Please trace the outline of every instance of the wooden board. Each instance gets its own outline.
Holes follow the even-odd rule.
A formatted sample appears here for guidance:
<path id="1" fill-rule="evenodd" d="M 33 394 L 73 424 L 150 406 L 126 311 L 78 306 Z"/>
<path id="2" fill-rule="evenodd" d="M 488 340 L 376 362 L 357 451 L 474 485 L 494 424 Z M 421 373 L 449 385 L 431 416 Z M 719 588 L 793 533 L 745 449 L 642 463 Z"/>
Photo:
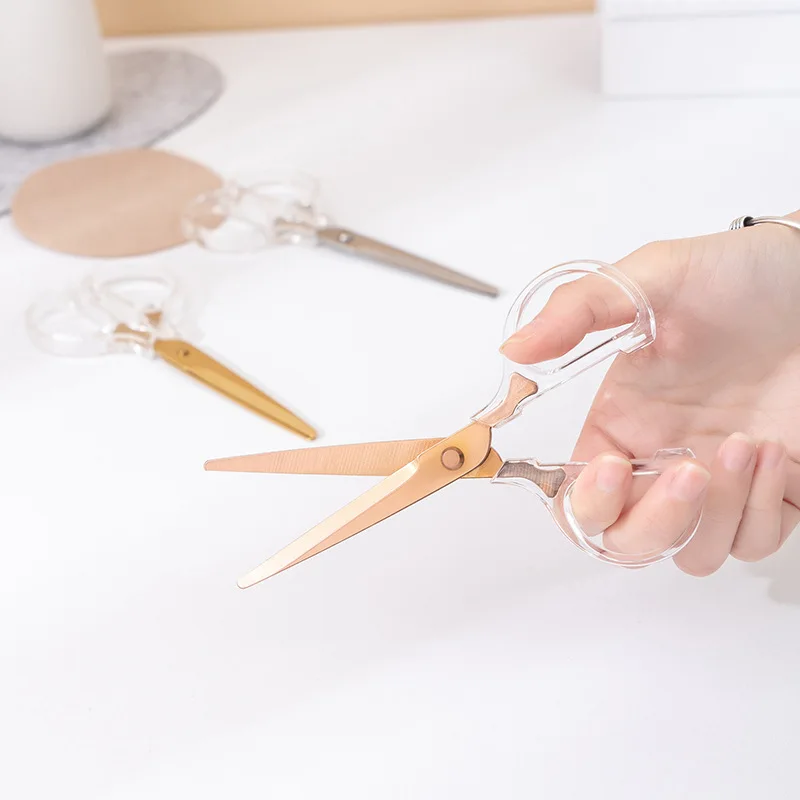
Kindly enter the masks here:
<path id="1" fill-rule="evenodd" d="M 96 0 L 104 32 L 109 36 L 306 26 L 499 16 L 518 14 L 586 11 L 594 9 L 595 0 Z"/>

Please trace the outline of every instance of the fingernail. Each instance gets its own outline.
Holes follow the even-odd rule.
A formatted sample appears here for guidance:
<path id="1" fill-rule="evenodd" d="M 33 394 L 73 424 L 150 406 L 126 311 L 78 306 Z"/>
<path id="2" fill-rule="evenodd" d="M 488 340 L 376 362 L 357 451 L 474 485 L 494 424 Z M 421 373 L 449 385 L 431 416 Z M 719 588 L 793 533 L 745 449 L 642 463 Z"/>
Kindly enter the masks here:
<path id="1" fill-rule="evenodd" d="M 727 471 L 737 473 L 744 472 L 751 464 L 756 451 L 754 442 L 748 437 L 743 434 L 736 433 L 729 437 L 722 445 L 720 455 L 723 466 Z"/>
<path id="2" fill-rule="evenodd" d="M 538 320 L 533 320 L 508 338 L 500 347 L 500 352 L 504 352 L 509 345 L 513 346 L 522 345 L 529 341 L 533 337 L 534 333 L 533 328 L 537 321 Z"/>
<path id="3" fill-rule="evenodd" d="M 761 445 L 760 462 L 762 467 L 769 469 L 774 469 L 780 465 L 785 454 L 785 449 L 782 443 L 776 440 L 766 440 Z"/>
<path id="4" fill-rule="evenodd" d="M 611 455 L 605 456 L 601 459 L 595 478 L 595 485 L 598 490 L 603 493 L 610 494 L 617 492 L 623 487 L 628 477 L 631 473 L 631 463 L 620 457 Z"/>
<path id="5" fill-rule="evenodd" d="M 668 488 L 673 497 L 684 502 L 693 502 L 700 498 L 707 487 L 710 480 L 710 473 L 704 468 L 696 464 L 690 463 L 681 466 L 675 474 Z"/>

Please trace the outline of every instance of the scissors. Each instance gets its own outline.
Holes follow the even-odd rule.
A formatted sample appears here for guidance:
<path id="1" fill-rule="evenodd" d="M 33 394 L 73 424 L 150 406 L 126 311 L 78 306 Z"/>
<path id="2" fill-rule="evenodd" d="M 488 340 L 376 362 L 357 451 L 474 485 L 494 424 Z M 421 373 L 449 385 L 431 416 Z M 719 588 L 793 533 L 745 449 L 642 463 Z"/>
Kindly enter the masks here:
<path id="1" fill-rule="evenodd" d="M 247 187 L 231 181 L 217 189 L 199 196 L 187 207 L 182 219 L 183 235 L 207 249 L 220 252 L 254 252 L 276 244 L 314 244 L 397 268 L 470 291 L 495 297 L 499 290 L 494 286 L 431 261 L 345 228 L 332 225 L 329 219 L 315 209 L 319 186 L 314 178 L 299 172 L 288 171 L 269 175 Z"/>
<path id="2" fill-rule="evenodd" d="M 535 493 L 545 504 L 556 524 L 571 542 L 595 559 L 625 567 L 640 567 L 666 559 L 679 551 L 692 538 L 700 521 L 700 514 L 675 540 L 644 552 L 632 553 L 615 550 L 603 535 L 591 535 L 582 529 L 571 507 L 571 491 L 586 462 L 546 463 L 535 460 L 504 460 L 492 446 L 493 430 L 514 420 L 526 405 L 589 368 L 617 354 L 630 354 L 648 345 L 655 339 L 655 318 L 651 306 L 638 286 L 615 268 L 595 261 L 565 263 L 544 272 L 524 289 L 511 308 L 506 324 L 506 339 L 538 313 L 534 300 L 545 301 L 560 287 L 580 279 L 603 282 L 605 291 L 614 291 L 615 301 L 625 302 L 625 322 L 612 331 L 598 331 L 583 340 L 580 354 L 574 349 L 561 358 L 537 365 L 517 365 L 505 359 L 503 381 L 493 400 L 472 418 L 469 424 L 447 438 L 365 443 L 259 454 L 209 460 L 204 467 L 213 471 L 386 476 L 382 481 L 265 561 L 238 581 L 239 588 L 247 588 L 312 557 L 395 514 L 461 478 L 487 479 L 494 483 L 519 486 Z M 690 448 L 658 450 L 651 458 L 632 461 L 633 493 L 645 487 L 642 478 L 656 479 L 675 459 L 695 459 Z"/>
<path id="3" fill-rule="evenodd" d="M 28 309 L 26 321 L 29 334 L 36 345 L 46 352 L 61 356 L 95 356 L 108 354 L 131 353 L 161 360 L 271 421 L 308 440 L 316 439 L 316 431 L 299 417 L 213 358 L 179 337 L 176 326 L 185 312 L 185 299 L 174 280 L 164 275 L 102 278 L 88 277 L 73 291 L 60 295 L 43 297 Z"/>

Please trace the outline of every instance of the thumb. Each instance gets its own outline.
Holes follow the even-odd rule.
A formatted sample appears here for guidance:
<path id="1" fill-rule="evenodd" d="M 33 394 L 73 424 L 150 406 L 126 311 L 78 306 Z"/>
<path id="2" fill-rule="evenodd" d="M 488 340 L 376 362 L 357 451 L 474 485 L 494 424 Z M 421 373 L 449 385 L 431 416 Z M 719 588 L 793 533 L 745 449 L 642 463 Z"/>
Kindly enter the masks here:
<path id="1" fill-rule="evenodd" d="M 538 315 L 513 334 L 501 347 L 501 352 L 512 361 L 522 364 L 533 364 L 564 356 L 579 344 L 588 334 L 632 323 L 635 319 L 636 309 L 626 292 L 608 277 L 591 274 L 562 285 L 555 289 Z M 665 287 L 658 285 L 659 281 L 666 282 L 673 271 L 667 268 L 672 248 L 662 248 L 659 243 L 641 248 L 617 264 L 617 269 L 632 277 L 646 291 L 654 289 L 659 296 Z"/>
<path id="2" fill-rule="evenodd" d="M 537 363 L 565 355 L 580 343 L 587 334 L 619 326 L 634 321 L 636 310 L 626 294 L 607 279 L 593 274 L 556 288 L 539 314 L 510 337 L 500 349 L 507 358 L 518 363 Z"/>

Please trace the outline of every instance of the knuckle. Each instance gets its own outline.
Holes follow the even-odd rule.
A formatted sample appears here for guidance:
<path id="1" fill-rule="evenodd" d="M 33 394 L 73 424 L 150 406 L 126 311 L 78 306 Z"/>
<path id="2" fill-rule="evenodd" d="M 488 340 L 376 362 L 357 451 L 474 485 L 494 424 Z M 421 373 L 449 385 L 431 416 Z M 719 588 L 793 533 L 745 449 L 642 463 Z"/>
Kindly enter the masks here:
<path id="1" fill-rule="evenodd" d="M 575 292 L 573 284 L 565 283 L 556 287 L 552 292 L 551 296 L 551 301 L 562 301 L 566 298 L 574 296 Z"/>
<path id="2" fill-rule="evenodd" d="M 691 242 L 686 239 L 672 239 L 668 240 L 654 240 L 640 247 L 636 252 L 637 257 L 652 263 L 665 264 L 684 264 L 689 260 L 691 253 Z"/>
<path id="3" fill-rule="evenodd" d="M 669 240 L 653 240 L 641 246 L 635 251 L 637 255 L 649 260 L 662 260 L 671 253 Z"/>
<path id="4" fill-rule="evenodd" d="M 761 499 L 749 497 L 744 509 L 743 518 L 745 517 L 755 525 L 762 526 L 769 523 L 779 507 L 778 501 L 774 500 Z"/>

